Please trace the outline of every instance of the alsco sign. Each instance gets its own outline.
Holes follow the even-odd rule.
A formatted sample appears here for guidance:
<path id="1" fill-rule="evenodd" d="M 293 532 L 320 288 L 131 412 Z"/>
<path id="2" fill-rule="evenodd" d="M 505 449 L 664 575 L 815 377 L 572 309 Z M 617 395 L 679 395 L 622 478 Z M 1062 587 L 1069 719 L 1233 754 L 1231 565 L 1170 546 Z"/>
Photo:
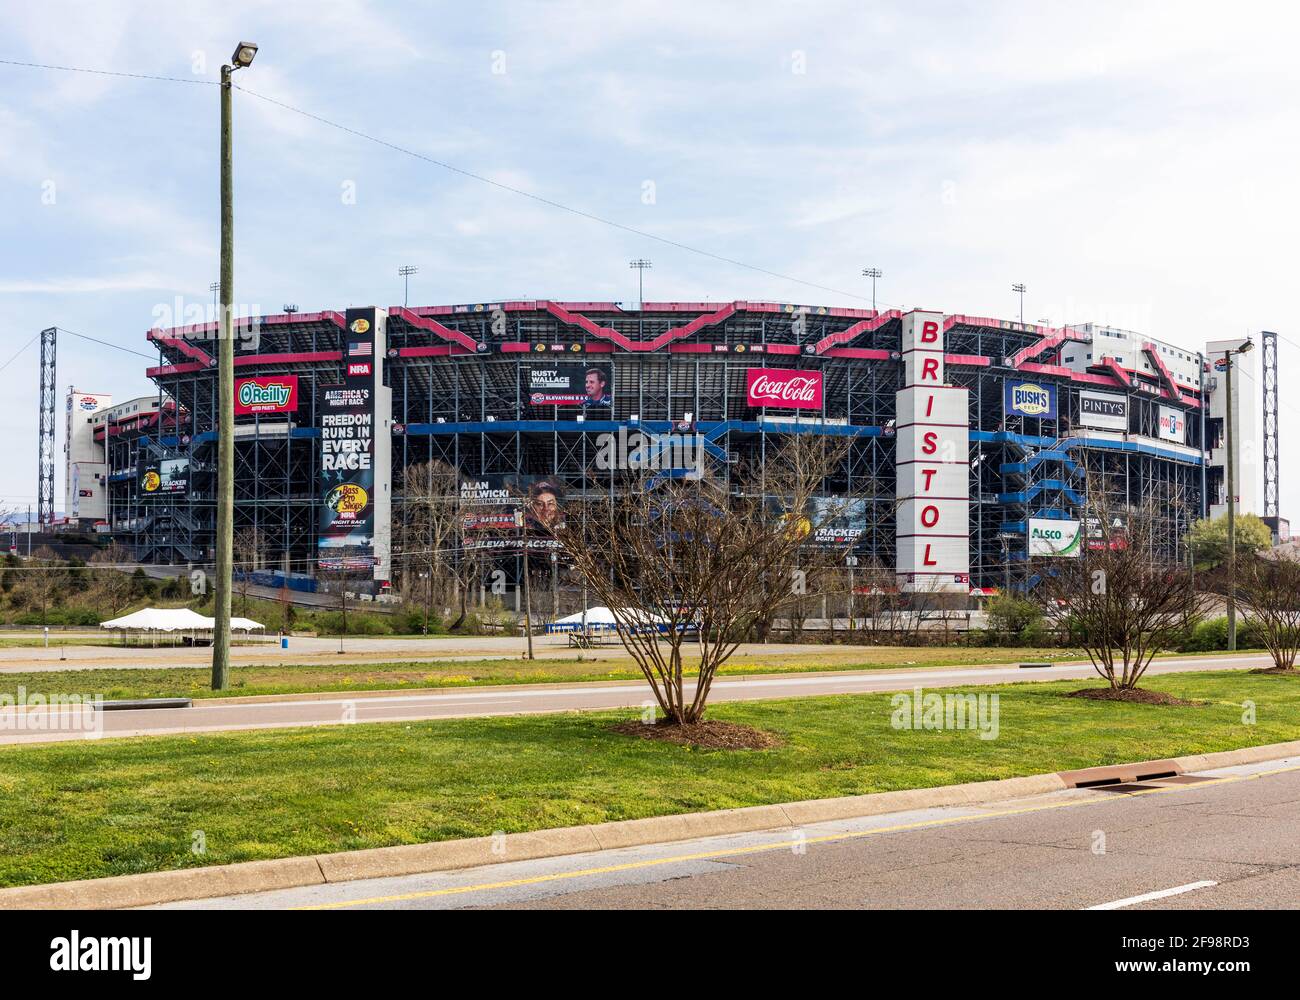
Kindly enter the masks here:
<path id="1" fill-rule="evenodd" d="M 298 405 L 298 376 L 268 376 L 241 379 L 236 382 L 235 415 L 296 412 Z"/>

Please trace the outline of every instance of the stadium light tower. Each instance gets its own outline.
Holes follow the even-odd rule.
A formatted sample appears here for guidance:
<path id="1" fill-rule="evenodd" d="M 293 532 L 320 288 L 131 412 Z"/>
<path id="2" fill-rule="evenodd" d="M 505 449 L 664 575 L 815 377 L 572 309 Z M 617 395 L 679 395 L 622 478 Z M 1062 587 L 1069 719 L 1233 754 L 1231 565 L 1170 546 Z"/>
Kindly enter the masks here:
<path id="1" fill-rule="evenodd" d="M 220 280 L 210 283 L 209 288 L 213 295 L 214 311 L 214 321 L 218 318 L 219 306 L 219 301 L 218 297 L 221 286 Z"/>
<path id="2" fill-rule="evenodd" d="M 1024 320 L 1024 295 L 1027 289 L 1025 283 L 1014 283 L 1010 288 L 1019 295 L 1020 304 L 1019 309 L 1019 321 L 1023 326 Z"/>
<path id="3" fill-rule="evenodd" d="M 873 267 L 865 268 L 862 272 L 863 277 L 870 277 L 872 281 L 872 311 L 876 313 L 876 283 L 877 279 L 883 276 L 883 271 L 878 268 Z"/>
<path id="4" fill-rule="evenodd" d="M 409 304 L 409 277 L 414 274 L 418 273 L 418 266 L 410 265 L 404 265 L 398 268 L 398 274 L 404 278 L 404 307 Z"/>
<path id="5" fill-rule="evenodd" d="M 1235 592 L 1236 575 L 1235 528 L 1236 502 L 1236 479 L 1234 466 L 1235 450 L 1235 430 L 1233 416 L 1232 373 L 1234 366 L 1232 356 L 1248 353 L 1253 347 L 1252 339 L 1248 338 L 1239 348 L 1224 351 L 1223 356 L 1225 383 L 1225 413 L 1227 448 L 1226 461 L 1228 570 L 1227 607 L 1228 629 L 1227 643 L 1229 652 L 1237 649 L 1237 622 Z"/>
<path id="6" fill-rule="evenodd" d="M 232 569 L 234 485 L 234 424 L 233 233 L 232 76 L 233 72 L 251 65 L 258 49 L 257 44 L 241 41 L 234 50 L 230 63 L 221 67 L 220 106 L 220 200 L 221 212 L 218 390 L 218 464 L 217 525 L 215 544 L 215 601 L 211 687 L 214 691 L 227 689 L 229 681 L 229 664 Z"/>
<path id="7" fill-rule="evenodd" d="M 652 262 L 647 259 L 638 258 L 629 262 L 629 267 L 638 271 L 638 296 L 639 332 L 637 336 L 642 337 L 643 327 L 643 283 L 644 271 L 652 267 Z"/>

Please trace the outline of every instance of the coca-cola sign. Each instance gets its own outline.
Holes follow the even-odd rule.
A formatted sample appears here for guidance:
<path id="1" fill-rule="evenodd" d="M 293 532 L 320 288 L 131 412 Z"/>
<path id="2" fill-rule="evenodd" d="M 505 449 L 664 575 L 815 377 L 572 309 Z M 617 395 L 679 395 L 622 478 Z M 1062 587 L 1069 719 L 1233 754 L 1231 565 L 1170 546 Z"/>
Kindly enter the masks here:
<path id="1" fill-rule="evenodd" d="M 759 368 L 747 369 L 747 401 L 750 406 L 772 408 L 821 409 L 823 397 L 822 373 L 817 371 Z"/>

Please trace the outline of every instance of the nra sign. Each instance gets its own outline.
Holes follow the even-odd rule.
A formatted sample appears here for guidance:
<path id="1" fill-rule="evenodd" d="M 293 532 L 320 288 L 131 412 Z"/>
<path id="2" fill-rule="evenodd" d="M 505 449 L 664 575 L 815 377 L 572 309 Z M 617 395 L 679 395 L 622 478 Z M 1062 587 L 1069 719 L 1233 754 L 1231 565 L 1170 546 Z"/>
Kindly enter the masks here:
<path id="1" fill-rule="evenodd" d="M 823 402 L 823 376 L 820 371 L 756 368 L 747 369 L 747 402 L 749 406 L 782 409 L 821 409 Z"/>
<path id="2" fill-rule="evenodd" d="M 240 379 L 236 382 L 235 415 L 246 415 L 264 413 L 283 413 L 296 412 L 298 407 L 298 376 L 269 376 Z"/>

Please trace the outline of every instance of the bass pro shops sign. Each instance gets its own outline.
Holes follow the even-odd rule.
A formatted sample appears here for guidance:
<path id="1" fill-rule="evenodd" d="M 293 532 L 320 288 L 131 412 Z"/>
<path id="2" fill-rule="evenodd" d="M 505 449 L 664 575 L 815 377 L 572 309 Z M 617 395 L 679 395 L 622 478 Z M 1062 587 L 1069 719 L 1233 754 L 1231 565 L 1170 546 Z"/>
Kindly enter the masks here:
<path id="1" fill-rule="evenodd" d="M 897 559 L 896 569 L 900 591 L 916 593 L 969 593 L 969 424 L 967 390 L 945 383 L 943 318 L 941 313 L 913 311 L 902 318 L 901 351 L 904 369 L 903 388 L 896 393 Z"/>

